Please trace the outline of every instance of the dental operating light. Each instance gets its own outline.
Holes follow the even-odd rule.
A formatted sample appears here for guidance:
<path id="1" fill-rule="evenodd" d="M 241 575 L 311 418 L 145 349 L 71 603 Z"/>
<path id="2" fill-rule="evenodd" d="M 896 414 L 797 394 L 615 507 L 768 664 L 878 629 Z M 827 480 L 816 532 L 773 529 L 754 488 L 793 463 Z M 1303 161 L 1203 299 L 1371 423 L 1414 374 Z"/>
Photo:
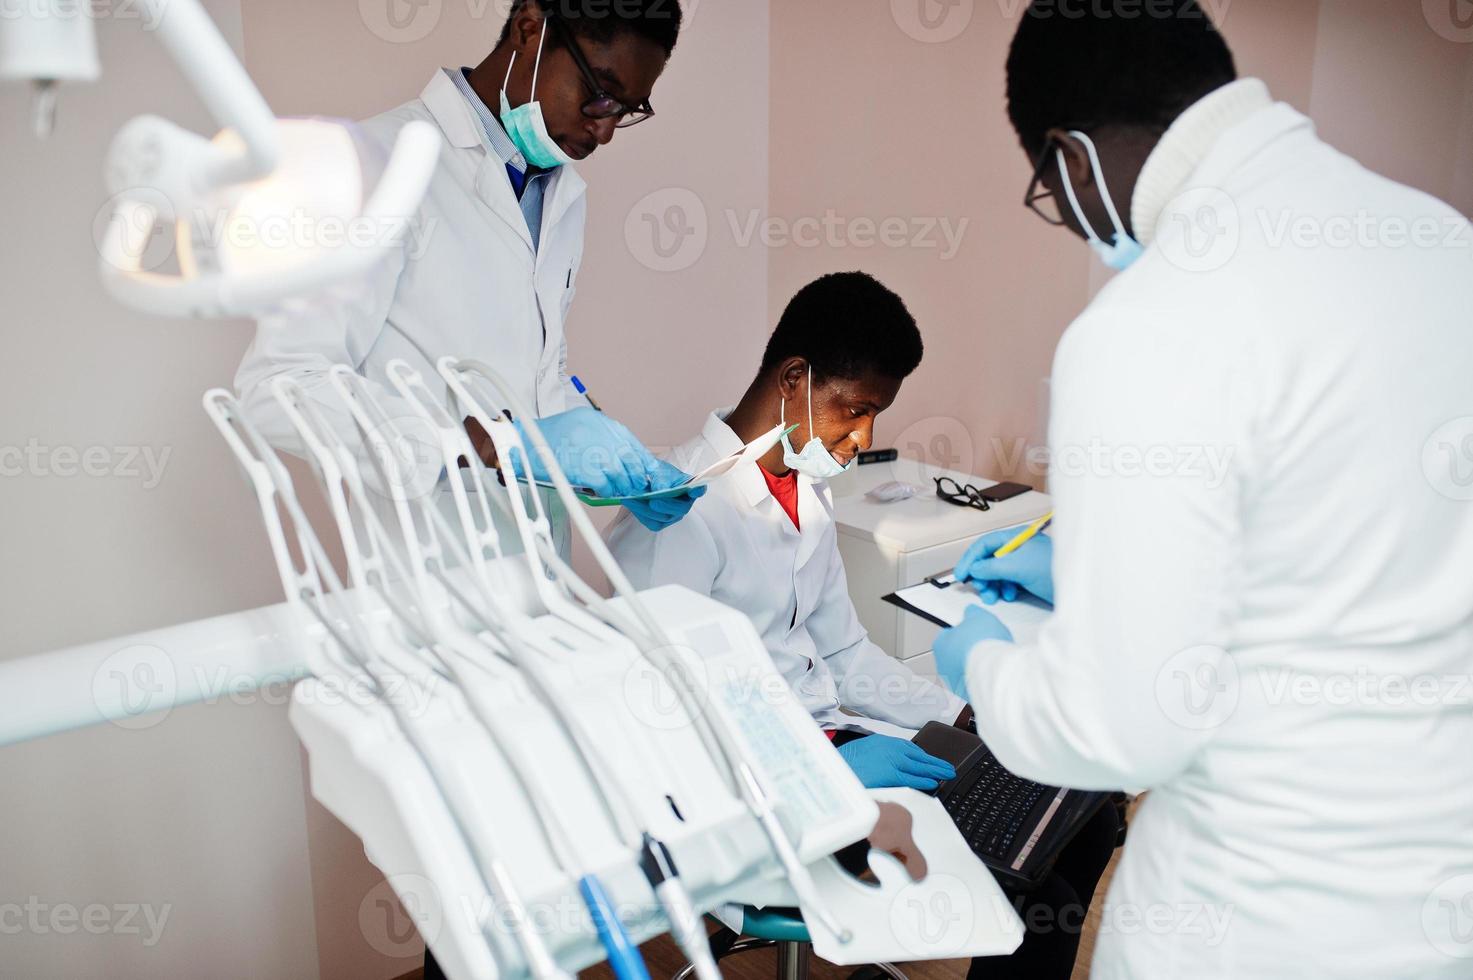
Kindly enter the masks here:
<path id="1" fill-rule="evenodd" d="M 360 138 L 354 125 L 331 119 L 277 119 L 198 0 L 139 0 L 141 14 L 222 129 L 210 139 L 152 114 L 135 117 L 120 128 L 108 151 L 105 172 L 111 207 L 99 241 L 101 277 L 111 296 L 127 306 L 156 315 L 209 318 L 259 315 L 288 302 L 309 298 L 364 273 L 401 244 L 434 170 L 440 138 L 431 125 L 416 120 L 403 127 L 387 160 Z M 31 81 L 35 91 L 33 127 L 42 138 L 53 129 L 60 83 L 96 80 L 99 74 L 93 14 L 88 0 L 25 0 L 0 15 L 0 79 Z M 148 246 L 161 231 L 174 236 L 178 274 L 159 271 Z"/>

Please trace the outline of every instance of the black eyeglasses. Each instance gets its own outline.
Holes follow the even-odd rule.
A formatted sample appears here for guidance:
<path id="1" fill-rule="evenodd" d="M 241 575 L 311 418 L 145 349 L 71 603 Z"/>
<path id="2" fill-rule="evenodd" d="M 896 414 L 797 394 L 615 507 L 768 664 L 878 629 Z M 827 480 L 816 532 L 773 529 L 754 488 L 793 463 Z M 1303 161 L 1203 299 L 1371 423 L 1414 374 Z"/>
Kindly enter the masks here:
<path id="1" fill-rule="evenodd" d="M 972 507 L 984 511 L 991 510 L 991 504 L 984 498 L 980 489 L 968 484 L 959 484 L 949 477 L 934 478 L 937 496 L 956 506 Z"/>
<path id="2" fill-rule="evenodd" d="M 571 30 L 551 11 L 545 11 L 545 19 L 554 25 L 583 77 L 585 83 L 593 93 L 593 97 L 583 103 L 581 110 L 585 117 L 596 119 L 614 118 L 618 120 L 615 124 L 616 128 L 626 128 L 647 120 L 653 115 L 654 111 L 648 100 L 635 107 L 627 106 L 607 93 L 600 85 Z"/>
<path id="3" fill-rule="evenodd" d="M 1045 140 L 1045 145 L 1036 162 L 1031 182 L 1024 200 L 1025 206 L 1051 225 L 1056 226 L 1065 226 L 1060 205 L 1055 194 L 1043 186 L 1043 175 L 1054 157 L 1056 147 L 1052 138 Z"/>

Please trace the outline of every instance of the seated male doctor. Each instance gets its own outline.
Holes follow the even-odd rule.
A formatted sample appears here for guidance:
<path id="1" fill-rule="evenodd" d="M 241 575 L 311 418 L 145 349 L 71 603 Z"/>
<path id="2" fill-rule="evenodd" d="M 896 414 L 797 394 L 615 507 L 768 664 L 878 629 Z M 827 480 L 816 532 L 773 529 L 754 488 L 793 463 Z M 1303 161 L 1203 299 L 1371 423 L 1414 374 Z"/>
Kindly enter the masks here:
<path id="1" fill-rule="evenodd" d="M 894 401 L 902 382 L 920 363 L 923 348 L 918 329 L 900 297 L 866 274 L 855 272 L 827 275 L 802 288 L 787 306 L 768 344 L 759 373 L 736 407 L 710 414 L 700 435 L 672 452 L 671 461 L 688 472 L 697 471 L 783 422 L 798 424 L 792 435 L 758 462 L 714 482 L 684 520 L 655 534 L 624 513 L 610 530 L 611 549 L 636 588 L 678 583 L 742 611 L 754 622 L 778 668 L 866 787 L 905 786 L 931 791 L 955 774 L 951 766 L 909 742 L 910 731 L 932 720 L 967 725 L 971 719 L 961 700 L 887 655 L 868 638 L 849 596 L 825 480 L 845 470 L 870 443 L 874 421 Z M 968 976 L 983 980 L 1066 980 L 1071 976 L 1086 911 L 1115 845 L 1120 825 L 1114 809 L 1107 806 L 1064 848 L 1049 878 L 1027 895 L 1007 890 L 1027 929 L 1022 944 L 1011 956 L 976 958 Z"/>
<path id="2" fill-rule="evenodd" d="M 692 473 L 728 455 L 783 421 L 799 427 L 759 461 L 714 483 L 685 520 L 654 534 L 621 516 L 610 531 L 610 547 L 636 588 L 678 583 L 748 614 L 777 667 L 818 723 L 827 730 L 883 731 L 867 737 L 835 739 L 841 753 L 866 786 L 908 786 L 929 791 L 953 775 L 952 766 L 912 745 L 906 736 L 933 719 L 953 723 L 967 710 L 963 700 L 889 656 L 870 640 L 851 601 L 838 548 L 827 480 L 851 466 L 857 454 L 870 445 L 874 418 L 894 401 L 903 379 L 919 365 L 923 349 L 918 329 L 900 298 L 867 274 L 852 272 L 827 275 L 802 288 L 788 305 L 767 346 L 758 374 L 736 407 L 712 412 L 698 436 L 671 452 L 670 460 Z M 840 713 L 841 704 L 867 720 Z"/>

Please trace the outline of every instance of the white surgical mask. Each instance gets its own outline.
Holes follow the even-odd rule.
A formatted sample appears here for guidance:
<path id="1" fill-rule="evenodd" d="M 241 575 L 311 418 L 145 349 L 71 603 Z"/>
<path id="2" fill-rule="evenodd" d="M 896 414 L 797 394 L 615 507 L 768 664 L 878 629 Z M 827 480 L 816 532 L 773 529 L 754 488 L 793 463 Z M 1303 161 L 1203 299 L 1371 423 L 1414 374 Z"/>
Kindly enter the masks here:
<path id="1" fill-rule="evenodd" d="M 807 390 L 808 398 L 808 431 L 811 437 L 801 452 L 795 452 L 788 434 L 784 433 L 781 438 L 784 451 L 783 461 L 785 465 L 814 480 L 827 480 L 842 474 L 854 465 L 853 458 L 848 465 L 841 465 L 828 450 L 820 438 L 814 435 L 811 397 L 812 379 L 812 368 L 810 364 L 808 372 Z M 780 400 L 780 417 L 786 429 L 785 400 Z"/>
<path id="2" fill-rule="evenodd" d="M 1121 272 L 1134 263 L 1143 253 L 1142 245 L 1127 233 L 1108 189 L 1095 145 L 1088 135 L 1078 130 L 1069 132 L 1084 144 L 1088 153 L 1096 182 L 1100 189 L 1102 199 L 1114 226 L 1114 241 L 1108 244 L 1101 240 L 1084 214 L 1070 179 L 1066 159 L 1062 150 L 1057 151 L 1059 168 L 1069 202 L 1093 249 L 1107 267 Z"/>

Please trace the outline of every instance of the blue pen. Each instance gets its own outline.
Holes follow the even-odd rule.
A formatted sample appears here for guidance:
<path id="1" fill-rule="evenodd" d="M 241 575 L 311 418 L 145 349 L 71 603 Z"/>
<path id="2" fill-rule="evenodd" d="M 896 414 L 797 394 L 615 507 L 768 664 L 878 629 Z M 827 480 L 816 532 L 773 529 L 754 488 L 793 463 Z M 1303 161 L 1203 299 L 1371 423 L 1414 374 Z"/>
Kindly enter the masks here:
<path id="1" fill-rule="evenodd" d="M 602 411 L 601 407 L 589 394 L 585 386 L 577 375 L 572 375 L 570 380 L 577 392 L 583 396 L 591 407 L 598 411 Z"/>
<path id="2" fill-rule="evenodd" d="M 585 875 L 579 879 L 580 890 L 606 953 L 608 962 L 618 980 L 650 980 L 650 975 L 640 952 L 625 929 L 599 880 L 594 875 Z"/>

